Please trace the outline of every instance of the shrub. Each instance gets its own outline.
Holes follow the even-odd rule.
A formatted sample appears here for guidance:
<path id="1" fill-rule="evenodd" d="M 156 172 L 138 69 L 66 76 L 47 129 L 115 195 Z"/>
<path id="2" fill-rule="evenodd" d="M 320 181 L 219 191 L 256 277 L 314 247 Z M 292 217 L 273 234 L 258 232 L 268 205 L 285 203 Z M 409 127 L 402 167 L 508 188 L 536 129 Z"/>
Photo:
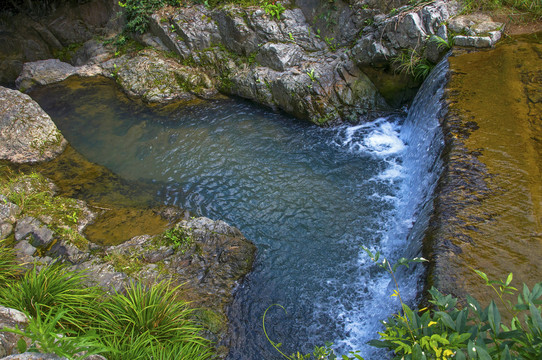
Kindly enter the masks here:
<path id="1" fill-rule="evenodd" d="M 127 20 L 126 29 L 131 32 L 136 32 L 142 34 L 147 30 L 149 23 L 149 18 L 155 10 L 167 5 L 178 6 L 181 2 L 178 0 L 122 0 L 118 3 L 123 9 L 124 7 Z"/>
<path id="2" fill-rule="evenodd" d="M 417 312 L 411 309 L 401 300 L 397 284 L 394 293 L 401 301 L 402 312 L 393 315 L 383 322 L 385 329 L 380 333 L 380 339 L 371 341 L 370 345 L 394 351 L 394 359 L 413 359 L 417 360 L 436 359 L 476 359 L 485 360 L 540 359 L 542 354 L 542 324 L 541 309 L 542 283 L 535 284 L 531 292 L 525 284 L 515 305 L 504 299 L 504 294 L 513 294 L 518 291 L 511 284 L 513 277 L 510 273 L 506 280 L 489 280 L 486 274 L 477 270 L 473 270 L 493 289 L 501 303 L 512 318 L 509 325 L 502 324 L 500 312 L 494 300 L 483 309 L 477 300 L 467 295 L 467 307 L 458 307 L 458 299 L 448 295 L 444 295 L 434 288 L 429 291 L 431 298 L 430 303 L 435 306 L 431 309 L 423 309 Z M 394 273 L 397 265 L 404 265 L 407 260 L 402 259 L 392 268 L 385 258 L 378 264 L 378 253 L 374 256 L 366 249 L 370 257 L 380 266 L 388 271 L 395 281 Z M 520 321 L 520 315 L 524 316 L 524 322 Z"/>

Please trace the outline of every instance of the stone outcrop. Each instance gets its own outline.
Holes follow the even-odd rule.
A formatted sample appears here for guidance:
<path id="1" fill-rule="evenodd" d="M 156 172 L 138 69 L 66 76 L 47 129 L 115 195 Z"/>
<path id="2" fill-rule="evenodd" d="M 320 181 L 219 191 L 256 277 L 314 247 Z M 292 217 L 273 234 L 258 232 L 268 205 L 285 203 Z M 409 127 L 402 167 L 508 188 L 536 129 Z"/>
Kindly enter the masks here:
<path id="1" fill-rule="evenodd" d="M 460 11 L 460 5 L 455 1 L 438 0 L 428 6 L 404 6 L 389 14 L 376 14 L 371 21 L 367 22 L 367 26 L 363 28 L 363 34 L 352 49 L 352 55 L 358 65 L 363 66 L 383 66 L 403 51 L 410 49 L 421 55 L 425 55 L 430 60 L 436 63 L 443 50 L 438 49 L 437 43 L 431 41 L 431 36 L 436 35 L 448 41 L 447 29 L 445 23 Z"/>
<path id="2" fill-rule="evenodd" d="M 74 6 L 69 2 L 64 2 L 65 6 L 59 6 L 50 13 L 38 16 L 34 15 L 19 14 L 13 15 L 9 13 L 0 14 L 0 80 L 0 84 L 12 86 L 14 81 L 22 69 L 23 63 L 52 58 L 58 56 L 63 52 L 65 47 L 70 46 L 75 47 L 97 35 L 105 35 L 119 28 L 119 19 L 115 14 L 119 9 L 116 1 L 108 0 L 91 0 L 83 2 L 78 2 L 78 6 Z"/>
<path id="3" fill-rule="evenodd" d="M 465 47 L 486 48 L 493 47 L 501 37 L 504 29 L 504 23 L 494 22 L 490 16 L 483 14 L 471 14 L 459 16 L 451 20 L 448 26 L 450 31 L 457 34 L 454 38 L 454 44 L 458 46 Z"/>
<path id="4" fill-rule="evenodd" d="M 43 111 L 39 105 L 28 96 L 18 91 L 0 87 L 0 159 L 4 159 L 17 163 L 23 163 L 45 161 L 52 159 L 62 152 L 67 144 L 67 142 L 48 115 Z"/>
<path id="5" fill-rule="evenodd" d="M 139 97 L 150 103 L 165 102 L 176 100 L 191 100 L 197 97 L 209 98 L 217 94 L 215 82 L 200 69 L 183 65 L 172 59 L 167 57 L 161 52 L 151 49 L 146 49 L 134 55 L 124 55 L 117 57 L 106 56 L 100 51 L 96 56 L 107 61 L 100 62 L 93 58 L 89 59 L 90 64 L 79 66 L 74 66 L 56 59 L 43 60 L 24 64 L 22 72 L 15 82 L 19 90 L 28 90 L 35 86 L 41 86 L 59 82 L 73 75 L 85 77 L 90 77 L 99 75 L 115 79 L 128 95 Z"/>
<path id="6" fill-rule="evenodd" d="M 356 121 L 371 112 L 386 109 L 387 105 L 367 76 L 360 71 L 348 57 L 344 49 L 335 49 L 333 44 L 328 44 L 309 25 L 300 9 L 285 10 L 279 22 L 259 8 L 241 8 L 230 6 L 215 10 L 209 10 L 202 6 L 193 6 L 181 11 L 166 7 L 152 16 L 151 32 L 182 59 L 204 67 L 214 77 L 221 78 L 221 91 L 246 98 L 271 107 L 283 110 L 297 117 L 321 124 L 337 121 Z"/>
<path id="7" fill-rule="evenodd" d="M 122 291 L 129 281 L 142 281 L 149 284 L 166 280 L 182 286 L 182 296 L 196 306 L 216 314 L 217 318 L 227 322 L 226 307 L 232 300 L 234 290 L 239 282 L 251 269 L 257 248 L 242 235 L 240 231 L 220 220 L 216 221 L 206 218 L 190 218 L 188 213 L 174 207 L 156 208 L 155 212 L 170 222 L 167 231 L 154 236 L 141 234 L 117 246 L 103 246 L 89 242 L 85 237 L 85 228 L 99 215 L 91 211 L 85 202 L 56 195 L 56 188 L 51 181 L 40 176 L 21 175 L 0 190 L 0 228 L 2 232 L 1 241 L 9 236 L 14 243 L 14 253 L 18 263 L 28 267 L 34 264 L 46 265 L 55 262 L 62 262 L 75 271 L 83 270 L 87 272 L 90 283 L 99 285 L 109 292 Z M 21 208 L 14 203 L 18 195 L 33 200 L 31 209 Z M 210 337 L 217 341 L 226 336 L 226 327 L 223 323 Z M 102 213 L 113 210 L 97 207 Z"/>

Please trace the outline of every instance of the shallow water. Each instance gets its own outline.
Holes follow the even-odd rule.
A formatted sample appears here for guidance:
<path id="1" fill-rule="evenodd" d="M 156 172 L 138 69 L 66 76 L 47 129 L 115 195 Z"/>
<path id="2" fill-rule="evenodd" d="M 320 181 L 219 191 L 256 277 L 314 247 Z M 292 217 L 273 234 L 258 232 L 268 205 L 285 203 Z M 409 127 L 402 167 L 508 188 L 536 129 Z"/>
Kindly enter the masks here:
<path id="1" fill-rule="evenodd" d="M 401 203 L 401 185 L 408 170 L 401 164 L 407 147 L 399 135 L 402 118 L 382 118 L 366 125 L 325 129 L 316 127 L 239 100 L 221 100 L 167 110 L 151 109 L 122 95 L 110 81 L 70 79 L 62 84 L 35 91 L 31 94 L 51 116 L 69 142 L 91 161 L 104 165 L 124 178 L 154 184 L 159 189 L 153 196 L 162 203 L 178 205 L 200 215 L 223 220 L 241 229 L 245 236 L 257 244 L 258 252 L 254 270 L 240 287 L 230 312 L 233 334 L 229 359 L 272 359 L 280 357 L 266 340 L 261 324 L 264 311 L 273 304 L 280 304 L 288 313 L 277 307 L 271 308 L 265 321 L 269 336 L 276 342 L 281 342 L 286 353 L 309 350 L 316 344 L 335 340 L 341 350 L 358 349 L 369 358 L 381 357 L 365 344 L 375 336 L 380 321 L 398 306 L 390 299 L 389 279 L 363 256 L 360 244 L 393 257 L 405 244 L 405 236 L 413 221 L 412 211 L 403 211 L 405 218 L 395 218 Z M 416 293 L 416 279 L 409 284 L 412 294 Z"/>
<path id="2" fill-rule="evenodd" d="M 445 258 L 443 276 L 439 285 L 453 291 L 458 288 L 477 297 L 483 304 L 488 304 L 494 293 L 489 287 L 483 286 L 483 281 L 471 268 L 483 270 L 492 279 L 505 279 L 510 272 L 514 273 L 513 285 L 520 289 L 525 282 L 530 286 L 540 281 L 542 246 L 542 141 L 541 113 L 542 109 L 542 33 L 524 37 L 510 38 L 500 43 L 495 49 L 472 53 L 458 53 L 450 58 L 450 67 L 454 74 L 449 85 L 451 108 L 458 124 L 452 127 L 454 139 L 451 155 L 452 180 L 457 183 L 448 211 L 450 215 L 442 225 L 441 238 L 450 240 L 456 253 Z M 509 299 L 515 301 L 515 296 Z"/>

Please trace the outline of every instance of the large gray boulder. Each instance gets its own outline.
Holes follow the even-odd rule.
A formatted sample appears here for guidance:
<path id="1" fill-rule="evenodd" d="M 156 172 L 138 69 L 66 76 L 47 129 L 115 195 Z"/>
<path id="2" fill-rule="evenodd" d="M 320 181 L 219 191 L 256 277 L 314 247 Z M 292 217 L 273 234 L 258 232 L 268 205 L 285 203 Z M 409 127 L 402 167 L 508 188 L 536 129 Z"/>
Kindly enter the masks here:
<path id="1" fill-rule="evenodd" d="M 51 119 L 43 110 L 39 105 L 28 96 L 18 91 L 0 87 L 0 159 L 4 159 L 17 163 L 37 162 L 51 160 L 62 152 L 67 144 L 67 142 L 64 138 Z"/>

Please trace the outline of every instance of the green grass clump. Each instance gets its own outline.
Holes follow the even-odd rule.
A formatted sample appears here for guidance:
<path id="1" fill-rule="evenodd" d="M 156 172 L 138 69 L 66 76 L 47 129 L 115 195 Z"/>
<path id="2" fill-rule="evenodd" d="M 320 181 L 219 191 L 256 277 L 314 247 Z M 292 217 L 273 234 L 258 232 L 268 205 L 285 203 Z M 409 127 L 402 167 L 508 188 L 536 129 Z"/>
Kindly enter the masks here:
<path id="1" fill-rule="evenodd" d="M 75 273 L 60 265 L 45 266 L 40 272 L 36 265 L 15 281 L 5 283 L 0 290 L 0 303 L 5 306 L 17 309 L 24 312 L 31 317 L 36 317 L 40 311 L 55 317 L 62 308 L 66 312 L 58 323 L 61 328 L 82 330 L 87 329 L 88 319 L 92 317 L 96 310 L 96 303 L 101 294 L 98 288 L 86 285 L 87 276 L 83 273 Z"/>
<path id="2" fill-rule="evenodd" d="M 81 351 L 86 351 L 88 355 L 101 353 L 110 360 L 161 359 L 207 359 L 213 356 L 210 342 L 199 335 L 203 328 L 194 320 L 193 311 L 187 303 L 177 298 L 179 287 L 173 287 L 164 282 L 149 287 L 133 282 L 124 291 L 110 295 L 100 288 L 87 285 L 87 274 L 80 272 L 76 272 L 60 265 L 45 266 L 41 269 L 36 265 L 22 275 L 16 278 L 16 268 L 9 252 L 1 251 L 0 256 L 0 304 L 23 311 L 29 318 L 29 323 L 25 330 L 14 329 L 8 330 L 30 338 L 30 348 L 23 341 L 18 344 L 20 353 L 26 350 L 53 353 L 71 359 L 79 356 Z"/>
<path id="3" fill-rule="evenodd" d="M 538 0 L 461 0 L 464 7 L 464 11 L 468 13 L 481 10 L 498 10 L 506 8 L 528 14 L 539 20 L 542 19 L 542 1 Z"/>
<path id="4" fill-rule="evenodd" d="M 104 345 L 117 350 L 104 355 L 109 359 L 136 359 L 165 358 L 174 351 L 176 355 L 170 358 L 189 359 L 205 359 L 210 358 L 212 354 L 209 350 L 209 341 L 198 336 L 202 328 L 193 322 L 192 317 L 193 310 L 184 302 L 177 300 L 178 287 L 171 287 L 169 283 L 164 282 L 147 287 L 139 283 L 131 282 L 125 293 L 117 293 L 104 303 L 103 311 L 97 316 L 97 325 Z"/>
<path id="5" fill-rule="evenodd" d="M 12 248 L 6 244 L 6 240 L 0 240 L 0 288 L 4 288 L 9 281 L 13 280 L 19 270 L 19 266 L 15 263 L 15 256 Z"/>

